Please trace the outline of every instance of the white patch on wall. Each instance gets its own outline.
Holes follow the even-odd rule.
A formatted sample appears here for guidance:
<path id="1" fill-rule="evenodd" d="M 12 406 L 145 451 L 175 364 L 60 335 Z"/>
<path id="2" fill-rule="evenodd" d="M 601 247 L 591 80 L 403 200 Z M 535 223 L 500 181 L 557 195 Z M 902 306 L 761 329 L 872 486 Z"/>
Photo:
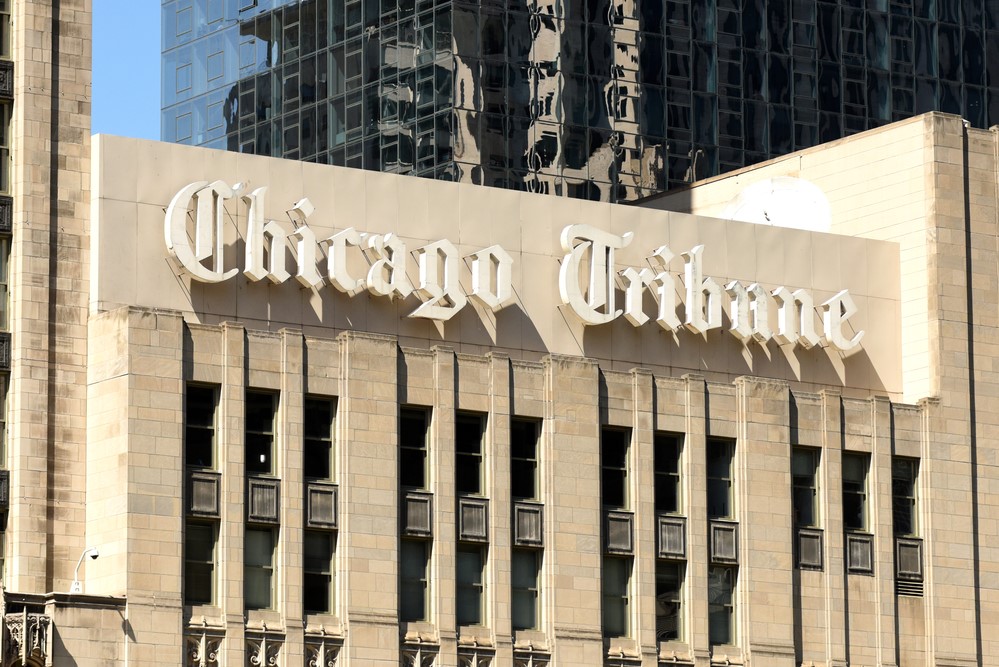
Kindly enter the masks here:
<path id="1" fill-rule="evenodd" d="M 828 200 L 820 188 L 811 182 L 798 178 L 781 176 L 763 180 L 748 186 L 728 204 L 719 217 L 726 219 L 812 231 L 829 232 L 831 225 L 831 212 Z"/>

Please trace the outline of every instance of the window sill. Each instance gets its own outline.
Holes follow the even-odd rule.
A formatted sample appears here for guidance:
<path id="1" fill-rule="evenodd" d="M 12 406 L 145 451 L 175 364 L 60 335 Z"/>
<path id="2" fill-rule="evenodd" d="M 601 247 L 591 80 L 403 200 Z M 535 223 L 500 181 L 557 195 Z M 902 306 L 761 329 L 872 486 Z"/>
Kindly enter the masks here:
<path id="1" fill-rule="evenodd" d="M 725 644 L 727 645 L 712 645 L 710 661 L 712 665 L 716 664 L 729 665 L 741 665 L 745 664 L 741 648 L 737 646 Z"/>
<path id="2" fill-rule="evenodd" d="M 184 618 L 187 624 L 202 625 L 202 618 L 206 621 L 209 627 L 214 626 L 225 626 L 220 607 L 212 604 L 185 604 L 183 608 Z"/>
<path id="3" fill-rule="evenodd" d="M 256 609 L 252 610 L 246 610 L 246 628 L 249 630 L 263 630 L 266 623 L 266 631 L 282 632 L 284 628 L 284 624 L 282 614 L 278 611 L 271 609 Z"/>
<path id="4" fill-rule="evenodd" d="M 479 625 L 473 626 L 465 626 L 463 625 L 458 627 L 458 646 L 470 646 L 493 647 L 492 632 L 488 627 Z"/>
<path id="5" fill-rule="evenodd" d="M 546 634 L 542 631 L 535 629 L 531 630 L 526 629 L 522 630 L 515 630 L 513 634 L 514 649 L 520 648 L 526 650 L 547 650 L 548 642 Z"/>
<path id="6" fill-rule="evenodd" d="M 403 636 L 403 642 L 439 643 L 435 625 L 426 621 L 400 621 L 400 629 Z"/>
<path id="7" fill-rule="evenodd" d="M 660 661 L 665 660 L 680 664 L 693 663 L 694 659 L 689 644 L 679 640 L 663 641 L 658 643 L 658 657 Z"/>
<path id="8" fill-rule="evenodd" d="M 306 612 L 305 617 L 305 634 L 324 634 L 339 637 L 343 637 L 343 628 L 340 619 L 335 615 L 328 613 Z"/>
<path id="9" fill-rule="evenodd" d="M 604 642 L 607 655 L 611 657 L 640 657 L 641 652 L 637 641 L 629 637 L 605 637 Z"/>

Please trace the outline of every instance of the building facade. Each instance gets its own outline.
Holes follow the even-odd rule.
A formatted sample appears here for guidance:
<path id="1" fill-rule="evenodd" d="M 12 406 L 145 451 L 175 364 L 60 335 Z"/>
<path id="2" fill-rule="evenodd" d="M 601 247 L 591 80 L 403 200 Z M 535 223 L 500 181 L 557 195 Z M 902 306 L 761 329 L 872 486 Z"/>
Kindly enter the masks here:
<path id="1" fill-rule="evenodd" d="M 999 313 L 997 136 L 940 113 L 916 118 L 684 190 L 664 209 L 584 201 L 165 143 L 89 136 L 89 4 L 71 0 L 11 4 L 11 78 L 10 119 L 9 387 L 4 418 L 6 501 L 0 663 L 6 665 L 405 665 L 812 666 L 984 667 L 998 661 L 997 454 L 993 360 Z M 805 177 L 823 189 L 831 212 L 830 233 L 715 219 L 746 184 L 787 176 Z"/>
<path id="2" fill-rule="evenodd" d="M 371 0 L 163 0 L 162 139 L 166 141 L 603 201 L 631 201 L 683 184 L 933 110 L 962 115 L 981 129 L 999 122 L 999 90 L 986 72 L 995 69 L 999 6 L 989 0 L 949 2 L 882 0 L 860 3 L 832 0 L 723 0 L 496 2 L 378 2 Z"/>
<path id="3" fill-rule="evenodd" d="M 155 618 L 130 614 L 132 635 L 121 637 L 131 662 L 204 664 L 469 665 L 988 665 L 995 660 L 994 508 L 995 444 L 988 428 L 994 320 L 995 136 L 932 114 L 796 157 L 830 196 L 834 233 L 822 233 L 170 145 L 106 137 L 95 139 L 87 355 L 87 542 L 102 550 L 82 576 L 86 593 L 155 606 Z"/>

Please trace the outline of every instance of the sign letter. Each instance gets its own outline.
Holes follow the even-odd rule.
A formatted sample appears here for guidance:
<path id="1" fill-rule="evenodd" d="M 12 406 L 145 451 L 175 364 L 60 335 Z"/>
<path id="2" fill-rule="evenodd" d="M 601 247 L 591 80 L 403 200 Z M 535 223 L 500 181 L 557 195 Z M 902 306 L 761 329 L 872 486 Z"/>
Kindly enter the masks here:
<path id="1" fill-rule="evenodd" d="M 682 255 L 685 261 L 685 280 L 687 296 L 685 325 L 693 332 L 704 334 L 710 330 L 721 327 L 721 288 L 712 277 L 703 278 L 703 273 L 701 256 L 704 249 L 704 245 L 699 245 Z"/>
<path id="2" fill-rule="evenodd" d="M 560 295 L 562 302 L 570 307 L 585 325 L 597 325 L 611 322 L 622 313 L 615 309 L 615 287 L 614 250 L 626 247 L 632 241 L 633 233 L 629 232 L 621 236 L 617 236 L 588 225 L 577 224 L 565 227 L 561 234 L 561 245 L 566 254 L 562 260 L 559 276 Z M 586 250 L 590 250 L 589 286 L 585 298 L 580 283 L 582 259 Z M 574 245 L 577 238 L 583 242 Z"/>
<path id="3" fill-rule="evenodd" d="M 209 182 L 201 181 L 190 184 L 179 191 L 172 200 L 166 211 L 164 230 L 167 251 L 191 277 L 201 282 L 216 283 L 226 280 L 237 274 L 237 269 L 223 270 L 223 238 L 224 200 L 234 197 L 234 191 L 222 181 Z M 197 211 L 195 221 L 195 248 L 192 249 L 187 231 L 187 217 L 192 198 L 197 200 Z M 209 258 L 213 258 L 213 268 L 209 269 L 201 262 Z"/>
<path id="4" fill-rule="evenodd" d="M 420 276 L 420 284 L 416 292 L 428 299 L 408 316 L 414 318 L 424 318 L 445 321 L 449 320 L 466 305 L 467 299 L 459 284 L 458 276 L 459 262 L 458 252 L 454 245 L 445 239 L 427 245 L 417 250 Z M 441 281 L 441 265 L 443 265 L 443 281 Z"/>
<path id="5" fill-rule="evenodd" d="M 851 339 L 847 339 L 843 332 L 843 326 L 852 315 L 856 314 L 858 308 L 847 290 L 843 290 L 822 304 L 824 327 L 823 345 L 830 345 L 843 352 L 849 351 L 858 346 L 865 333 L 862 329 Z"/>

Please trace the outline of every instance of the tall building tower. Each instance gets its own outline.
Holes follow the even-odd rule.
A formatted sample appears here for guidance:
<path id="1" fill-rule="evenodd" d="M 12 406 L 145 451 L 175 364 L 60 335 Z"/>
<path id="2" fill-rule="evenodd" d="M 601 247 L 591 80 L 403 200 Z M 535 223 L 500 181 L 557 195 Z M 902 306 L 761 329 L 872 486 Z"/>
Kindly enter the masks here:
<path id="1" fill-rule="evenodd" d="M 843 0 L 513 0 L 509 2 L 330 0 L 163 0 L 162 138 L 166 141 L 606 201 L 626 201 L 932 110 L 959 114 L 981 129 L 999 121 L 999 87 L 985 75 L 989 62 L 999 67 L 999 5 L 990 1 L 872 0 L 862 4 Z"/>

